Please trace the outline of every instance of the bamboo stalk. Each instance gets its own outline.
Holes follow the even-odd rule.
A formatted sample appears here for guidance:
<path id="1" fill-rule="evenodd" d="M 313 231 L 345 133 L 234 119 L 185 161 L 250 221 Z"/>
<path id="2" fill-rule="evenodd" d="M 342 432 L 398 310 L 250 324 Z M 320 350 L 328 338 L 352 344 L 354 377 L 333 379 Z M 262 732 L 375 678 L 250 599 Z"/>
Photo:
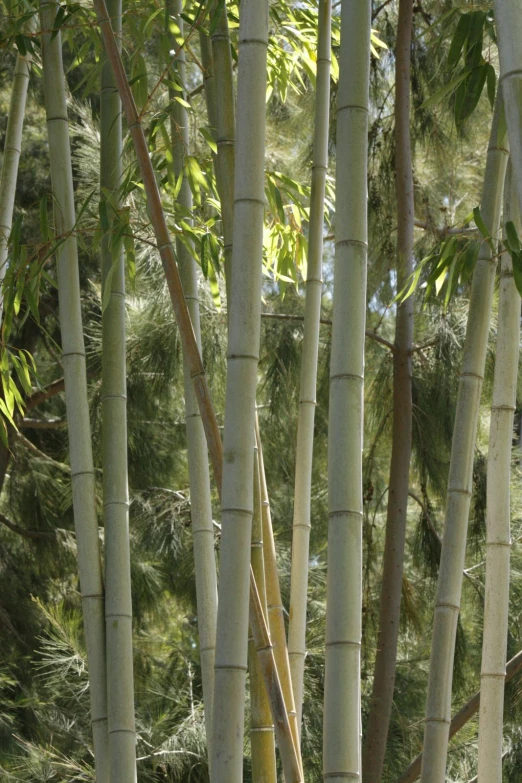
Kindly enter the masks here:
<path id="1" fill-rule="evenodd" d="M 56 229 L 58 237 L 70 234 L 57 250 L 56 259 L 62 351 L 72 484 L 74 517 L 77 542 L 79 573 L 88 664 L 91 713 L 97 783 L 109 783 L 109 772 L 107 718 L 107 695 L 104 596 L 95 497 L 95 482 L 92 453 L 87 387 L 76 237 L 72 233 L 75 223 L 75 211 L 64 74 L 62 61 L 60 32 L 51 40 L 53 27 L 58 5 L 54 0 L 42 0 L 40 7 L 42 31 L 42 52 L 44 87 Z"/>
<path id="2" fill-rule="evenodd" d="M 256 436 L 256 441 L 259 457 L 261 490 L 262 508 L 263 544 L 266 579 L 267 601 L 269 625 L 277 670 L 281 681 L 282 689 L 297 755 L 302 769 L 302 763 L 300 749 L 299 726 L 295 707 L 286 637 L 284 614 L 277 567 L 277 561 L 270 506 L 258 417 L 256 412 L 255 424 Z"/>
<path id="3" fill-rule="evenodd" d="M 311 191 L 305 308 L 297 439 L 294 503 L 288 652 L 298 728 L 301 733 L 304 670 L 306 650 L 306 625 L 309 545 L 311 522 L 311 510 L 310 506 L 317 372 L 322 286 L 322 265 L 325 187 L 328 164 L 328 143 L 330 96 L 331 0 L 318 0 L 318 34 L 315 106 L 314 144 Z"/>
<path id="4" fill-rule="evenodd" d="M 101 75 L 100 116 L 100 174 L 101 196 L 112 206 L 107 209 L 110 223 L 109 233 L 103 238 L 101 252 L 102 290 L 105 300 L 105 288 L 110 285 L 110 293 L 102 317 L 102 414 L 103 514 L 105 533 L 105 563 L 108 727 L 111 783 L 129 783 L 136 780 L 136 738 L 134 708 L 133 652 L 127 451 L 125 307 L 125 262 L 122 240 L 111 236 L 115 223 L 113 210 L 122 209 L 119 191 L 122 175 L 122 140 L 121 103 L 110 65 L 105 62 Z M 121 43 L 121 0 L 108 0 L 108 9 L 117 38 Z"/>
<path id="5" fill-rule="evenodd" d="M 473 277 L 472 287 L 454 427 L 448 484 L 445 523 L 437 590 L 428 685 L 421 781 L 425 783 L 444 783 L 451 711 L 452 674 L 457 624 L 460 604 L 472 481 L 474 451 L 494 286 L 496 262 L 486 241 L 481 246 Z M 508 154 L 505 139 L 499 138 L 498 119 L 501 106 L 497 98 L 487 158 L 481 208 L 482 217 L 492 236 L 496 237 L 499 229 L 501 200 Z"/>
<path id="6" fill-rule="evenodd" d="M 184 361 L 185 414 L 194 553 L 198 620 L 208 758 L 210 763 L 212 743 L 212 726 L 215 648 L 217 611 L 217 581 L 207 445 L 204 430 L 193 387 L 188 364 Z M 183 242 L 177 239 L 176 248 L 182 284 L 198 346 L 201 352 L 201 339 L 198 282 L 196 262 Z M 185 156 L 189 149 L 189 118 L 185 107 L 173 99 L 180 93 L 171 89 L 172 112 L 171 133 L 176 182 L 183 170 Z M 192 210 L 192 197 L 189 182 L 184 174 L 177 200 L 184 210 L 184 215 Z M 182 0 L 170 0 L 169 7 L 179 28 L 179 45 L 183 40 Z M 185 49 L 180 47 L 176 63 L 179 85 L 185 86 Z"/>
<path id="7" fill-rule="evenodd" d="M 215 86 L 217 98 L 215 106 L 217 157 L 216 177 L 221 204 L 223 231 L 227 301 L 230 302 L 232 271 L 234 212 L 235 149 L 236 122 L 232 62 L 226 0 L 220 7 L 217 0 L 214 4 L 214 13 L 220 13 L 219 20 L 213 33 L 211 39 Z"/>
<path id="8" fill-rule="evenodd" d="M 330 783 L 346 783 L 346 779 L 360 781 L 361 763 L 360 734 L 360 656 L 362 624 L 362 471 L 364 358 L 366 294 L 367 230 L 367 143 L 371 22 L 371 1 L 343 0 L 341 8 L 341 37 L 337 119 L 336 226 L 336 241 L 330 383 L 328 472 L 329 502 L 324 718 L 323 757 L 324 778 Z"/>
<path id="9" fill-rule="evenodd" d="M 498 48 L 500 64 L 500 77 L 499 84 L 502 93 L 505 116 L 510 144 L 514 178 L 519 204 L 522 210 L 522 17 L 520 11 L 520 4 L 515 0 L 494 0 L 495 23 L 498 39 Z"/>
<path id="10" fill-rule="evenodd" d="M 385 541 L 380 599 L 379 627 L 373 684 L 362 762 L 364 783 L 378 783 L 382 777 L 393 701 L 403 579 L 412 431 L 412 364 L 414 297 L 409 297 L 397 306 L 393 360 L 393 408 L 392 441 Z M 413 271 L 414 207 L 414 193 L 412 159 L 410 139 L 410 92 L 411 46 L 413 22 L 413 0 L 399 0 L 395 69 L 395 139 L 396 193 L 398 222 L 397 243 L 397 291 L 402 291 Z"/>
<path id="11" fill-rule="evenodd" d="M 450 739 L 457 734 L 464 725 L 475 715 L 479 708 L 481 699 L 481 692 L 477 691 L 455 715 L 451 722 L 449 730 L 449 737 Z M 421 752 L 411 763 L 397 781 L 397 783 L 413 783 L 419 776 L 421 771 L 422 757 Z M 522 669 L 522 650 L 507 663 L 506 668 L 505 684 L 515 677 Z"/>
<path id="12" fill-rule="evenodd" d="M 242 116 L 238 118 L 237 163 L 234 191 L 234 257 L 239 265 L 231 277 L 225 414 L 223 487 L 222 494 L 222 528 L 218 614 L 216 644 L 212 783 L 240 783 L 242 779 L 245 676 L 247 655 L 251 523 L 253 511 L 253 460 L 255 404 L 259 347 L 264 206 L 264 179 L 266 60 L 268 37 L 268 3 L 255 0 L 242 0 L 239 38 L 238 104 Z M 262 615 L 261 607 L 251 605 L 253 616 Z M 257 628 L 251 627 L 257 645 Z M 262 667 L 264 654 L 260 647 Z"/>
<path id="13" fill-rule="evenodd" d="M 8 243 L 11 230 L 18 172 L 22 141 L 22 134 L 32 55 L 28 51 L 25 56 L 17 55 L 13 79 L 0 178 L 0 325 L 2 320 L 4 295 L 2 287 L 7 267 Z M 34 32 L 36 21 L 34 16 L 27 25 L 27 33 Z"/>
<path id="14" fill-rule="evenodd" d="M 510 475 L 514 413 L 515 409 L 519 351 L 521 302 L 513 277 L 512 261 L 508 253 L 504 252 L 501 259 L 500 287 L 495 370 L 489 441 L 487 483 L 487 529 L 486 576 L 481 681 L 481 700 L 479 721 L 478 776 L 480 783 L 502 783 L 504 685 L 508 628 L 509 598 L 510 539 Z M 505 183 L 504 220 L 514 222 L 520 234 L 520 223 L 516 192 L 509 165 Z"/>
<path id="15" fill-rule="evenodd" d="M 274 737 L 274 727 L 265 688 L 258 663 L 254 639 L 252 635 L 249 640 L 248 659 L 249 663 L 251 710 L 251 727 L 250 732 L 252 775 L 253 783 L 276 783 L 277 779 Z M 259 458 L 258 449 L 254 449 L 254 512 L 252 525 L 251 554 L 252 569 L 258 588 L 265 621 L 267 617 L 267 610 L 263 544 L 262 515 Z"/>
<path id="16" fill-rule="evenodd" d="M 104 0 L 93 0 L 106 52 L 114 74 L 131 134 L 147 197 L 150 216 L 160 253 L 181 338 L 183 351 L 186 355 L 204 427 L 216 484 L 220 495 L 222 490 L 223 451 L 217 422 L 200 353 L 195 338 L 176 265 L 172 243 L 169 236 L 158 188 L 140 121 L 107 13 Z M 283 699 L 272 650 L 263 649 L 264 664 L 262 670 L 277 733 L 290 731 L 287 716 L 285 722 L 280 712 L 280 706 Z M 250 602 L 257 610 L 250 617 L 251 628 L 261 640 L 265 629 L 258 624 L 262 622 L 262 611 L 253 575 L 250 570 L 251 592 Z M 278 739 L 284 767 L 291 769 L 299 766 L 294 745 L 286 740 L 281 744 Z M 290 758 L 285 758 L 285 754 L 290 754 Z"/>

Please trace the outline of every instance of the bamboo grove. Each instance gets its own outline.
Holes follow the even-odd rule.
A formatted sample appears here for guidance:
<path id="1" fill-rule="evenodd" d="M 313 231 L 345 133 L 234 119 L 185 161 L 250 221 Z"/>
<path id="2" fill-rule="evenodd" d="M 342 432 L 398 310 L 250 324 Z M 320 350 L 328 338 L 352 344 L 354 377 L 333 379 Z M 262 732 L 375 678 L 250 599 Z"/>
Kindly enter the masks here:
<path id="1" fill-rule="evenodd" d="M 414 783 L 516 783 L 522 776 L 522 389 L 518 381 L 522 279 L 522 2 L 515 0 L 482 4 L 449 0 L 155 0 L 2 0 L 0 18 L 0 780 L 11 781 L 258 783 Z"/>

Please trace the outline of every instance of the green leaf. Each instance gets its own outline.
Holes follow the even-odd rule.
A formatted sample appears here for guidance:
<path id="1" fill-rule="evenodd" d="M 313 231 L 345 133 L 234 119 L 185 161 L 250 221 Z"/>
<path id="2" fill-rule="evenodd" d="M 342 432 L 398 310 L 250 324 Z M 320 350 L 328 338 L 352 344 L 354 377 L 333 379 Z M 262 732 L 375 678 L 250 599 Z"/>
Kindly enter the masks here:
<path id="1" fill-rule="evenodd" d="M 206 280 L 208 277 L 208 257 L 207 252 L 208 234 L 204 234 L 201 238 L 200 247 L 200 252 L 201 266 L 203 274 Z"/>
<path id="2" fill-rule="evenodd" d="M 470 13 L 469 31 L 467 36 L 465 60 L 467 66 L 472 68 L 478 66 L 482 58 L 483 36 L 483 31 L 486 14 L 481 10 Z"/>
<path id="3" fill-rule="evenodd" d="M 476 107 L 482 93 L 488 72 L 489 64 L 485 63 L 484 64 L 474 67 L 466 80 L 460 84 L 457 90 L 455 98 L 455 110 L 454 115 L 457 128 L 461 128 L 464 122 L 472 113 Z"/>
<path id="4" fill-rule="evenodd" d="M 518 291 L 522 297 L 522 252 L 512 253 L 513 273 L 514 281 Z"/>
<path id="5" fill-rule="evenodd" d="M 479 207 L 475 207 L 473 211 L 473 217 L 479 231 L 488 244 L 492 252 L 494 252 L 494 247 L 492 239 L 489 231 L 482 217 Z"/>
<path id="6" fill-rule="evenodd" d="M 147 68 L 145 60 L 141 54 L 137 54 L 133 59 L 131 71 L 131 81 L 132 91 L 137 105 L 141 110 L 146 103 L 148 98 L 148 89 Z"/>
<path id="7" fill-rule="evenodd" d="M 220 19 L 225 7 L 225 0 L 218 0 L 217 5 L 213 8 L 211 12 L 211 16 L 209 28 L 209 35 L 212 36 L 215 32 L 219 23 Z"/>
<path id="8" fill-rule="evenodd" d="M 198 128 L 203 137 L 207 142 L 211 150 L 215 154 L 217 154 L 217 146 L 216 142 L 212 133 L 209 129 L 205 128 Z"/>
<path id="9" fill-rule="evenodd" d="M 119 253 L 113 261 L 109 270 L 103 282 L 102 301 L 102 314 L 104 313 L 110 301 L 110 297 L 112 292 L 112 282 L 114 274 L 119 262 Z"/>
<path id="10" fill-rule="evenodd" d="M 505 227 L 506 233 L 506 237 L 505 241 L 508 248 L 511 253 L 518 253 L 522 250 L 522 246 L 517 232 L 514 223 L 511 221 L 507 221 Z"/>
<path id="11" fill-rule="evenodd" d="M 40 212 L 40 229 L 42 238 L 45 243 L 52 241 L 52 232 L 49 224 L 48 217 L 48 204 L 47 195 L 44 195 L 40 201 L 39 214 Z"/>
<path id="12" fill-rule="evenodd" d="M 491 64 L 487 64 L 487 75 L 486 79 L 487 83 L 487 92 L 490 103 L 492 110 L 494 107 L 495 98 L 496 90 L 496 73 L 494 68 Z"/>
<path id="13" fill-rule="evenodd" d="M 451 70 L 455 67 L 459 59 L 465 42 L 469 32 L 470 24 L 470 14 L 463 14 L 459 20 L 449 49 L 447 61 L 448 68 Z"/>
<path id="14" fill-rule="evenodd" d="M 53 25 L 53 31 L 51 37 L 51 43 L 56 36 L 59 32 L 67 14 L 66 7 L 60 6 L 56 14 Z"/>
<path id="15" fill-rule="evenodd" d="M 422 104 L 421 108 L 427 108 L 440 102 L 449 95 L 454 92 L 461 83 L 469 74 L 469 71 L 467 69 L 454 77 L 449 83 L 445 85 L 434 93 Z"/>

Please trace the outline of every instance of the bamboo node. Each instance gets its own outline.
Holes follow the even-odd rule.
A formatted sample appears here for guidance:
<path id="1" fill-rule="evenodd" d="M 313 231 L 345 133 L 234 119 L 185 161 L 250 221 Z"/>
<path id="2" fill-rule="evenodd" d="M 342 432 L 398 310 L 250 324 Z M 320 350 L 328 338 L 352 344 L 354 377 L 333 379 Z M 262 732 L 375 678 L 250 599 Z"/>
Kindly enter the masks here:
<path id="1" fill-rule="evenodd" d="M 347 105 L 338 106 L 337 111 L 337 115 L 343 111 L 348 110 L 352 110 L 364 112 L 366 114 L 368 114 L 368 107 L 363 105 L 353 104 L 345 104 Z"/>
<path id="2" fill-rule="evenodd" d="M 248 666 L 237 664 L 238 665 L 226 664 L 228 665 L 215 663 L 214 667 L 216 671 L 217 670 L 222 670 L 224 671 L 228 670 L 232 671 L 236 670 L 243 671 L 247 671 Z"/>
<path id="3" fill-rule="evenodd" d="M 355 641 L 345 640 L 343 641 L 334 641 L 326 642 L 325 646 L 326 648 L 333 647 L 350 647 L 361 648 L 361 641 Z"/>
<path id="4" fill-rule="evenodd" d="M 351 779 L 360 780 L 360 776 L 358 772 L 334 771 L 336 772 L 327 772 L 323 773 L 323 779 L 339 777 L 346 779 Z"/>
<path id="5" fill-rule="evenodd" d="M 361 382 L 365 381 L 363 375 L 352 373 L 338 373 L 330 376 L 330 382 L 344 379 L 348 380 L 352 379 Z"/>
<path id="6" fill-rule="evenodd" d="M 368 243 L 364 241 L 360 240 L 352 239 L 344 239 L 342 240 L 338 240 L 334 243 L 336 247 L 347 246 L 359 246 L 368 251 Z"/>

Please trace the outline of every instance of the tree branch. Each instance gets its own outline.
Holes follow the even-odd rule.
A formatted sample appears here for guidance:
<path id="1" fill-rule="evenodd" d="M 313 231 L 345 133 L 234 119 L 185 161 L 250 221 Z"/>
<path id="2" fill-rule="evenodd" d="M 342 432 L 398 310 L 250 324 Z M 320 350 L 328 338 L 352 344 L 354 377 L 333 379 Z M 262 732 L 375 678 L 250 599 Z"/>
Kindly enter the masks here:
<path id="1" fill-rule="evenodd" d="M 452 720 L 450 725 L 449 736 L 450 739 L 475 715 L 479 708 L 480 704 L 480 689 L 455 715 Z M 411 763 L 396 783 L 413 783 L 420 776 L 422 761 L 422 753 L 420 753 Z M 522 650 L 506 664 L 506 670 L 505 683 L 509 682 L 522 668 Z"/>
<path id="2" fill-rule="evenodd" d="M 266 318 L 280 320 L 298 321 L 303 323 L 304 317 L 296 314 L 278 313 L 273 313 L 265 312 L 261 314 L 262 318 Z M 395 351 L 395 347 L 392 343 L 371 330 L 365 330 L 366 337 L 379 343 L 386 347 L 393 352 Z M 321 324 L 330 326 L 332 325 L 332 321 L 328 319 L 320 319 Z"/>
<path id="3" fill-rule="evenodd" d="M 63 426 L 66 422 L 65 418 L 46 419 L 24 418 L 20 422 L 20 427 L 34 429 L 57 429 Z"/>
<path id="4" fill-rule="evenodd" d="M 64 391 L 64 378 L 62 377 L 54 381 L 43 389 L 40 389 L 34 392 L 26 401 L 26 412 L 33 409 L 47 400 Z"/>
<path id="5" fill-rule="evenodd" d="M 51 532 L 28 530 L 12 522 L 4 515 L 0 512 L 0 522 L 12 531 L 25 538 L 32 540 L 46 539 L 55 538 L 55 534 Z"/>

